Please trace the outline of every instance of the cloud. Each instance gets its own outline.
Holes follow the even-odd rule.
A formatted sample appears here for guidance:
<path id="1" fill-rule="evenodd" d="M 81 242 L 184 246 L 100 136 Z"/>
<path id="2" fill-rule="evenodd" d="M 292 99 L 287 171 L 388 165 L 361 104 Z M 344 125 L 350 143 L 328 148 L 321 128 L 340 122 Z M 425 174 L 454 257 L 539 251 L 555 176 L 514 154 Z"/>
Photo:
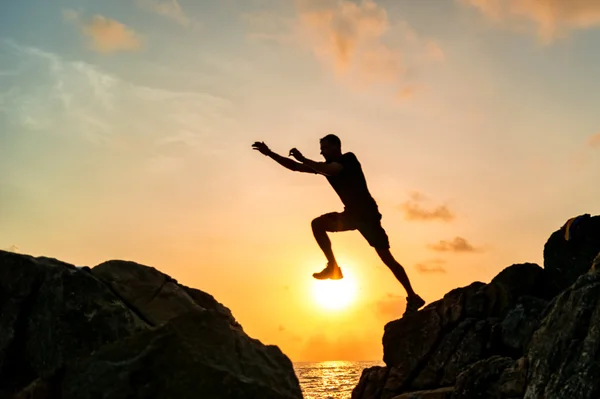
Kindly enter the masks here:
<path id="1" fill-rule="evenodd" d="M 159 173 L 171 173 L 185 166 L 184 159 L 200 152 L 208 152 L 218 148 L 214 139 L 219 132 L 230 128 L 233 122 L 230 116 L 231 102 L 224 98 L 201 92 L 179 91 L 130 83 L 104 71 L 98 67 L 84 62 L 67 60 L 56 54 L 6 41 L 0 40 L 0 63 L 3 55 L 30 67 L 20 70 L 17 79 L 10 77 L 0 77 L 0 81 L 7 90 L 0 96 L 0 116 L 10 124 L 25 128 L 24 132 L 33 129 L 72 140 L 77 139 L 92 145 L 118 151 L 124 151 L 141 158 L 136 164 L 145 169 Z"/>
<path id="2" fill-rule="evenodd" d="M 12 245 L 6 249 L 6 251 L 11 252 L 18 253 L 20 250 L 18 246 L 13 244 L 14 245 Z"/>
<path id="3" fill-rule="evenodd" d="M 80 12 L 71 9 L 63 10 L 63 18 L 67 21 L 71 22 L 78 26 L 82 33 L 90 38 L 90 47 L 101 53 L 109 53 L 123 51 L 134 51 L 139 50 L 142 46 L 139 36 L 131 29 L 120 22 L 101 15 L 95 15 L 91 20 L 83 21 Z"/>
<path id="4" fill-rule="evenodd" d="M 445 61 L 445 54 L 437 42 L 431 40 L 427 42 L 426 48 L 426 52 L 427 56 L 433 60 L 438 61 Z"/>
<path id="5" fill-rule="evenodd" d="M 318 1 L 314 0 L 296 0 L 300 21 L 314 46 L 314 51 L 340 75 L 346 75 L 351 73 L 368 83 L 379 82 L 395 82 L 405 71 L 402 62 L 400 52 L 386 44 L 382 38 L 389 28 L 388 14 L 384 8 L 369 0 L 364 0 L 359 3 L 346 0 L 337 1 L 331 0 Z"/>
<path id="6" fill-rule="evenodd" d="M 446 261 L 441 259 L 434 259 L 429 261 L 421 263 L 416 264 L 417 271 L 424 274 L 437 273 L 446 274 L 446 269 L 442 265 L 446 263 Z"/>
<path id="7" fill-rule="evenodd" d="M 183 26 L 189 26 L 190 21 L 177 0 L 136 0 L 137 5 L 141 8 L 148 10 L 173 20 Z"/>
<path id="8" fill-rule="evenodd" d="M 243 14 L 242 19 L 249 28 L 248 38 L 276 44 L 306 49 L 315 55 L 339 81 L 355 89 L 365 89 L 372 85 L 380 84 L 387 88 L 391 87 L 391 93 L 397 101 L 406 101 L 414 96 L 416 87 L 411 81 L 415 64 L 444 61 L 444 52 L 436 41 L 420 37 L 405 21 L 391 21 L 386 9 L 373 0 L 295 0 L 296 18 L 290 18 L 271 10 L 265 10 Z"/>
<path id="9" fill-rule="evenodd" d="M 476 248 L 465 239 L 465 238 L 457 236 L 452 241 L 442 240 L 435 244 L 429 244 L 428 247 L 434 251 L 443 252 L 479 252 L 481 249 Z"/>
<path id="10" fill-rule="evenodd" d="M 600 133 L 596 133 L 588 138 L 587 142 L 588 146 L 594 149 L 600 149 Z"/>
<path id="11" fill-rule="evenodd" d="M 549 43 L 560 36 L 564 36 L 569 30 L 590 28 L 600 26 L 600 0 L 458 0 L 462 3 L 475 7 L 488 18 L 498 23 L 507 24 L 522 29 L 522 22 L 534 25 L 537 36 L 545 43 Z"/>
<path id="12" fill-rule="evenodd" d="M 399 209 L 404 213 L 406 220 L 414 221 L 416 220 L 425 221 L 438 220 L 448 222 L 455 219 L 454 213 L 449 209 L 447 205 L 440 205 L 431 209 L 426 209 L 420 205 L 427 200 L 423 194 L 416 192 L 411 194 L 411 199 L 399 205 Z"/>
<path id="13" fill-rule="evenodd" d="M 398 99 L 403 101 L 404 100 L 408 100 L 414 97 L 414 96 L 416 92 L 416 87 L 413 85 L 410 85 L 402 87 L 398 93 Z"/>

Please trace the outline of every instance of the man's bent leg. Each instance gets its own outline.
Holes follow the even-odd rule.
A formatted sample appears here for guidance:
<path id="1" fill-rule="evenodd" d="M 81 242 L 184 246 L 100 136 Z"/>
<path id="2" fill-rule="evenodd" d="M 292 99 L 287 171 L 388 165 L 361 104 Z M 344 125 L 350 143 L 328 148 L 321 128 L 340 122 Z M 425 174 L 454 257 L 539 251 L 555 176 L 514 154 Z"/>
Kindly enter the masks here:
<path id="1" fill-rule="evenodd" d="M 313 234 L 319 246 L 327 258 L 328 263 L 326 268 L 322 271 L 318 273 L 314 273 L 313 276 L 318 279 L 324 279 L 328 278 L 339 279 L 343 278 L 343 276 L 333 253 L 331 242 L 327 234 L 328 231 L 332 232 L 350 230 L 352 229 L 346 221 L 343 214 L 333 212 L 326 214 L 314 219 L 311 224 Z"/>
<path id="2" fill-rule="evenodd" d="M 327 234 L 327 224 L 332 222 L 326 220 L 331 217 L 328 215 L 324 215 L 319 217 L 312 220 L 311 225 L 313 234 L 319 246 L 327 258 L 328 264 L 337 265 L 337 263 L 334 254 L 333 254 L 331 241 Z"/>

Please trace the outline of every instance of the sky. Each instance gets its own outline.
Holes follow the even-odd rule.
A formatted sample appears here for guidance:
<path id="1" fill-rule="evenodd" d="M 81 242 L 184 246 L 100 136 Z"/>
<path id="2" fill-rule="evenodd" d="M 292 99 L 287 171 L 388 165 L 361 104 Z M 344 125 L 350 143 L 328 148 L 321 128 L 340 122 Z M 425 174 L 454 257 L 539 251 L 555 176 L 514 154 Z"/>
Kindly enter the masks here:
<path id="1" fill-rule="evenodd" d="M 325 267 L 325 259 L 312 236 L 310 220 L 324 213 L 342 210 L 342 204 L 323 176 L 290 172 L 250 148 L 253 142 L 262 141 L 284 157 L 295 146 L 309 159 L 320 160 L 318 139 L 331 132 L 341 137 L 343 151 L 354 152 L 363 166 L 371 193 L 378 203 L 394 256 L 405 268 L 416 291 L 428 302 L 440 299 L 447 291 L 478 281 L 487 282 L 508 265 L 524 262 L 543 264 L 543 247 L 550 234 L 575 215 L 600 213 L 598 185 L 600 178 L 600 0 L 360 0 L 34 0 L 0 2 L 0 249 L 58 259 L 80 266 L 93 266 L 110 259 L 126 259 L 157 268 L 182 283 L 208 292 L 228 307 L 250 336 L 280 347 L 293 361 L 381 360 L 383 325 L 403 315 L 406 292 L 357 231 L 331 235 L 337 259 L 358 293 L 349 306 L 332 312 L 315 301 L 313 273 Z"/>

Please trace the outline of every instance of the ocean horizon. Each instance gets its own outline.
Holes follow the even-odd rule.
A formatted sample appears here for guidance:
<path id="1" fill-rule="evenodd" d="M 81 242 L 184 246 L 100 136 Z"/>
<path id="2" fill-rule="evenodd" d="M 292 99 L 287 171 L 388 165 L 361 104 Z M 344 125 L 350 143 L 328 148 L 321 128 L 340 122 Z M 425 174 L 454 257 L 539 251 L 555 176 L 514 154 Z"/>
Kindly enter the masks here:
<path id="1" fill-rule="evenodd" d="M 369 361 L 343 361 L 300 362 L 293 362 L 293 366 L 300 383 L 304 399 L 349 399 L 354 388 L 358 383 L 363 370 L 370 367 L 377 366 L 384 366 L 384 362 L 379 360 Z"/>

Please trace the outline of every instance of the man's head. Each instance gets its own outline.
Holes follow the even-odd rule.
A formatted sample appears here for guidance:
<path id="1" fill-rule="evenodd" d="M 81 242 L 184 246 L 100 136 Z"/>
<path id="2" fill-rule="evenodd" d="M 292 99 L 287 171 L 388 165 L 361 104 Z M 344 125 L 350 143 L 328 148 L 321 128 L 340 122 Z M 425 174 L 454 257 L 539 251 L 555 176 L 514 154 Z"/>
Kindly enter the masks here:
<path id="1" fill-rule="evenodd" d="M 320 139 L 320 144 L 321 152 L 320 152 L 327 161 L 333 160 L 337 158 L 342 155 L 341 148 L 341 141 L 338 136 L 333 134 L 329 134 L 324 137 Z"/>

